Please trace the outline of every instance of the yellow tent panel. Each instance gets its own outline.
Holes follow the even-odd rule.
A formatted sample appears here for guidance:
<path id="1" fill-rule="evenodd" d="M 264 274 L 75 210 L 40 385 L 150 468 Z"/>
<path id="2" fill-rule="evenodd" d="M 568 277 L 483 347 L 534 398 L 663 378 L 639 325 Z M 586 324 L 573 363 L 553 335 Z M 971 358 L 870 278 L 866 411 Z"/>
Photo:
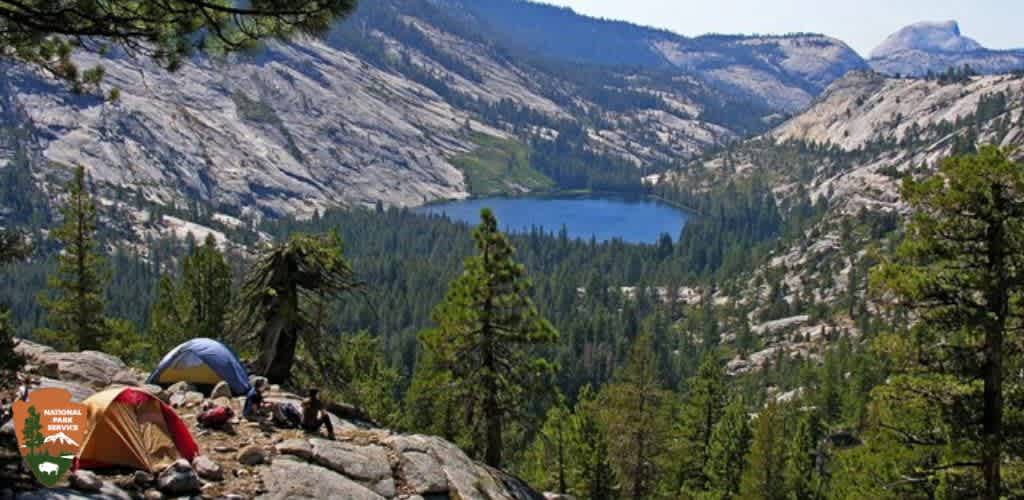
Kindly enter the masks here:
<path id="1" fill-rule="evenodd" d="M 98 393 L 82 402 L 87 406 L 89 422 L 89 433 L 86 437 L 79 454 L 79 467 L 94 468 L 110 466 L 123 466 L 155 472 L 165 467 L 181 456 L 190 460 L 198 453 L 198 449 L 184 424 L 172 409 L 153 396 L 141 390 L 130 388 L 117 388 Z"/>

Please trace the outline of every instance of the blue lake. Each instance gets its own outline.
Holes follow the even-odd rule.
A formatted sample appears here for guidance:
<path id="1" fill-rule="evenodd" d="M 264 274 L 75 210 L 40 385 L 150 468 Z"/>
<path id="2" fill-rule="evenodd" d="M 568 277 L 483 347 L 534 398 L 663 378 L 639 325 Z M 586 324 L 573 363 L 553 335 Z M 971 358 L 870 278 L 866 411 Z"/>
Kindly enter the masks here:
<path id="1" fill-rule="evenodd" d="M 495 197 L 446 202 L 415 208 L 416 213 L 445 215 L 454 220 L 463 221 L 474 225 L 478 223 L 481 209 L 486 207 L 492 209 L 498 219 L 500 227 L 507 232 L 527 232 L 534 228 L 540 228 L 549 233 L 558 232 L 564 226 L 571 238 L 589 239 L 594 236 L 599 242 L 617 238 L 633 243 L 654 243 L 663 232 L 676 240 L 687 220 L 687 213 L 664 203 L 647 199 L 630 199 L 610 197 L 519 197 L 513 198 Z"/>

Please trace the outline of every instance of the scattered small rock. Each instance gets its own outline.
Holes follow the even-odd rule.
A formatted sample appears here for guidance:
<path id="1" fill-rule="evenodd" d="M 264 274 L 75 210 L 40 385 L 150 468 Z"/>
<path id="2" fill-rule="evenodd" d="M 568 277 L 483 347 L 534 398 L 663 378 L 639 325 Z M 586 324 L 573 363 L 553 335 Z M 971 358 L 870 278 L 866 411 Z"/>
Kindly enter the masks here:
<path id="1" fill-rule="evenodd" d="M 15 437 L 16 433 L 14 425 L 13 420 L 11 420 L 4 424 L 0 429 L 0 436 L 9 437 Z"/>
<path id="2" fill-rule="evenodd" d="M 133 472 L 133 477 L 132 479 L 134 484 L 140 487 L 147 487 L 152 483 L 154 479 L 153 475 L 147 472 L 141 470 Z"/>
<path id="3" fill-rule="evenodd" d="M 184 396 L 184 405 L 189 407 L 198 405 L 202 403 L 205 399 L 202 393 L 195 391 L 186 392 Z"/>
<path id="4" fill-rule="evenodd" d="M 158 487 L 162 492 L 174 495 L 181 495 L 200 491 L 201 482 L 189 463 L 183 459 L 179 459 L 161 473 L 158 479 Z"/>
<path id="5" fill-rule="evenodd" d="M 248 470 L 244 469 L 238 469 L 234 470 L 235 477 L 247 477 L 250 475 L 249 474 Z"/>
<path id="6" fill-rule="evenodd" d="M 223 397 L 230 398 L 232 395 L 231 389 L 227 383 L 222 381 L 216 384 L 211 392 L 210 397 L 212 399 Z"/>
<path id="7" fill-rule="evenodd" d="M 194 392 L 196 391 L 196 387 L 188 382 L 181 381 L 173 384 L 166 389 L 166 392 L 171 395 L 179 393 Z"/>
<path id="8" fill-rule="evenodd" d="M 144 500 L 163 500 L 164 496 L 159 490 L 153 489 L 149 489 L 145 491 L 143 496 Z"/>
<path id="9" fill-rule="evenodd" d="M 169 403 L 169 393 L 162 388 L 158 385 L 150 384 L 146 384 L 142 386 L 143 390 L 155 396 L 161 400 L 165 403 Z"/>
<path id="10" fill-rule="evenodd" d="M 212 481 L 221 481 L 224 477 L 222 467 L 217 463 L 204 455 L 200 455 L 195 458 L 192 463 L 192 467 L 199 476 L 201 478 Z"/>
<path id="11" fill-rule="evenodd" d="M 174 393 L 169 396 L 168 400 L 168 404 L 173 407 L 176 408 L 184 406 L 185 402 L 185 393 L 177 392 L 179 393 Z"/>
<path id="12" fill-rule="evenodd" d="M 239 451 L 237 458 L 238 462 L 245 465 L 255 465 L 267 463 L 269 458 L 269 455 L 265 449 L 256 445 L 249 445 Z"/>
<path id="13" fill-rule="evenodd" d="M 228 453 L 232 452 L 237 451 L 237 447 L 225 445 L 215 446 L 214 451 L 215 451 L 219 453 Z"/>
<path id="14" fill-rule="evenodd" d="M 103 486 L 102 480 L 93 472 L 86 470 L 79 469 L 70 475 L 69 480 L 71 487 L 77 490 L 85 492 L 99 492 Z"/>

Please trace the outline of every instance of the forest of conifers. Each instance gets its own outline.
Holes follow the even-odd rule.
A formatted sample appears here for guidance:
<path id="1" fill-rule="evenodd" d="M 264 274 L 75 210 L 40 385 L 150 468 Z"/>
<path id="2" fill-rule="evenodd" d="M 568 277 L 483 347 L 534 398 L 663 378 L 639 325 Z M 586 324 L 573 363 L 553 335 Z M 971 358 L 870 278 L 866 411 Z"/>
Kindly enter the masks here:
<path id="1" fill-rule="evenodd" d="M 10 309 L 4 330 L 69 349 L 99 348 L 146 367 L 180 341 L 200 335 L 222 339 L 250 360 L 267 361 L 260 339 L 270 317 L 287 311 L 260 298 L 295 292 L 293 333 L 299 344 L 282 383 L 322 385 L 330 396 L 363 407 L 374 420 L 394 428 L 443 435 L 481 459 L 517 472 L 539 489 L 568 492 L 583 498 L 861 498 L 866 494 L 906 498 L 969 493 L 983 487 L 990 446 L 985 380 L 993 374 L 987 347 L 996 341 L 1009 347 L 998 366 L 1005 395 L 1017 392 L 1019 297 L 1024 170 L 996 148 L 983 148 L 979 153 L 947 160 L 940 173 L 919 182 L 907 181 L 902 194 L 919 213 L 904 229 L 883 217 L 864 215 L 845 222 L 847 231 L 898 241 L 908 231 L 917 236 L 883 252 L 875 269 L 860 269 L 842 299 L 830 305 L 787 301 L 779 285 L 766 282 L 772 302 L 755 321 L 768 321 L 804 312 L 824 319 L 848 314 L 859 334 L 854 338 L 838 327 L 824 333 L 831 341 L 821 360 L 778 355 L 757 372 L 727 376 L 726 361 L 759 351 L 764 340 L 750 331 L 749 309 L 713 300 L 715 294 L 739 292 L 743 276 L 766 258 L 774 246 L 797 237 L 827 209 L 809 202 L 781 208 L 759 180 L 728 186 L 712 194 L 658 193 L 698 211 L 676 242 L 668 235 L 651 245 L 571 240 L 564 232 L 503 235 L 488 211 L 477 228 L 401 210 L 333 210 L 302 221 L 285 218 L 228 234 L 235 241 L 253 244 L 222 251 L 214 241 L 151 241 L 129 248 L 108 215 L 97 213 L 89 179 L 80 172 L 70 181 L 59 217 L 43 208 L 24 222 L 18 250 L 6 253 L 0 296 Z M 999 403 L 1003 489 L 1016 492 L 1017 400 L 1008 396 Z M 698 288 L 703 297 L 689 303 L 657 295 L 658 289 Z M 302 272 L 274 276 L 274 259 L 292 261 Z M 124 193 L 125 208 L 165 213 Z M 178 214 L 208 221 L 209 209 L 196 205 Z M 86 283 L 95 293 L 77 294 L 75 284 Z M 987 314 L 989 303 L 1002 303 L 1002 308 Z M 977 295 L 954 294 L 953 285 Z M 31 193 L 28 185 L 7 195 Z"/>

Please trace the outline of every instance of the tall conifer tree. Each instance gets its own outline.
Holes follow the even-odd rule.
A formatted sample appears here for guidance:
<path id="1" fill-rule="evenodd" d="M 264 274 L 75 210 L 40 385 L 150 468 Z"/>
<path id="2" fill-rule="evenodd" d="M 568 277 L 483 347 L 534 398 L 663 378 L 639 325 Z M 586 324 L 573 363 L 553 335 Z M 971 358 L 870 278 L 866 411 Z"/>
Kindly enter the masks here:
<path id="1" fill-rule="evenodd" d="M 539 313 L 529 296 L 531 284 L 522 265 L 513 260 L 515 251 L 507 236 L 498 230 L 497 220 L 488 208 L 481 211 L 481 223 L 473 232 L 476 254 L 466 259 L 463 273 L 452 282 L 445 298 L 434 310 L 432 318 L 437 327 L 424 333 L 421 339 L 440 367 L 451 373 L 452 389 L 472 411 L 467 412 L 473 433 L 482 436 L 484 461 L 496 467 L 502 466 L 505 431 L 509 424 L 523 417 L 524 398 L 538 396 L 537 389 L 548 383 L 553 368 L 530 351 L 533 346 L 554 343 L 558 333 Z"/>
<path id="2" fill-rule="evenodd" d="M 627 364 L 617 375 L 614 381 L 605 388 L 603 417 L 609 441 L 610 460 L 615 470 L 619 483 L 619 497 L 637 500 L 653 497 L 662 472 L 659 467 L 664 456 L 669 433 L 672 394 L 663 388 L 657 365 L 657 356 L 652 347 L 652 341 L 649 333 L 644 332 L 635 339 Z"/>
<path id="3" fill-rule="evenodd" d="M 905 473 L 922 487 L 938 479 L 950 487 L 979 492 L 982 498 L 994 500 L 1004 495 L 1001 468 L 1008 458 L 1022 456 L 1020 440 L 1007 439 L 1006 428 L 1019 428 L 1023 407 L 1019 397 L 1005 397 L 1021 390 L 1016 374 L 1019 363 L 1019 331 L 1024 317 L 1021 298 L 1024 293 L 1024 166 L 1010 160 L 1006 152 L 988 145 L 974 155 L 952 157 L 943 162 L 937 174 L 921 181 L 905 180 L 901 194 L 914 212 L 905 237 L 894 260 L 877 268 L 872 277 L 875 288 L 889 293 L 899 307 L 912 309 L 918 319 L 907 334 L 890 335 L 878 343 L 899 371 L 874 393 L 879 426 L 907 446 L 924 454 L 921 462 L 908 463 Z"/>
<path id="4" fill-rule="evenodd" d="M 67 197 L 60 211 L 62 215 L 62 224 L 51 233 L 62 246 L 56 273 L 50 277 L 48 284 L 52 295 L 42 294 L 39 300 L 47 310 L 50 329 L 39 330 L 38 334 L 42 340 L 58 348 L 84 350 L 97 350 L 101 348 L 106 332 L 103 295 L 107 280 L 103 256 L 98 252 L 96 239 L 97 219 L 97 210 L 82 167 L 77 167 L 67 189 Z"/>

